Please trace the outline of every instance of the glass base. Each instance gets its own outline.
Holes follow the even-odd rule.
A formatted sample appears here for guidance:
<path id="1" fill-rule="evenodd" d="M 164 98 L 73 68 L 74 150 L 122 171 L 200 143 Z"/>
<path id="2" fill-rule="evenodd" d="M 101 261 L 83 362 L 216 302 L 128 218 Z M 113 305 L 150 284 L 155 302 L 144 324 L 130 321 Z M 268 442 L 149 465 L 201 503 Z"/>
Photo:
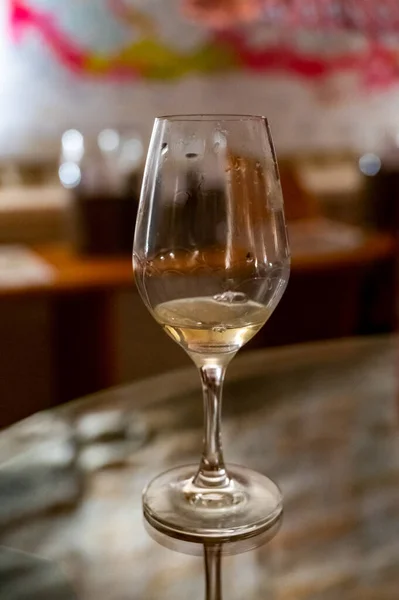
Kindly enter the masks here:
<path id="1" fill-rule="evenodd" d="M 211 538 L 194 538 L 185 532 L 181 533 L 166 534 L 154 528 L 144 518 L 144 527 L 150 537 L 160 545 L 173 551 L 188 555 L 199 556 L 203 556 L 204 552 L 204 548 L 216 548 L 224 556 L 236 555 L 248 552 L 260 547 L 264 546 L 274 539 L 281 527 L 283 519 L 283 514 L 281 514 L 274 523 L 263 531 L 245 537 L 224 539 L 223 541 Z"/>
<path id="2" fill-rule="evenodd" d="M 198 468 L 195 464 L 173 469 L 156 477 L 146 488 L 143 493 L 143 510 L 145 518 L 152 527 L 167 535 L 189 541 L 226 541 L 246 539 L 269 529 L 278 521 L 282 513 L 282 496 L 277 486 L 266 476 L 241 466 L 227 465 L 229 479 L 228 484 L 222 488 L 202 487 L 194 484 L 194 477 Z"/>

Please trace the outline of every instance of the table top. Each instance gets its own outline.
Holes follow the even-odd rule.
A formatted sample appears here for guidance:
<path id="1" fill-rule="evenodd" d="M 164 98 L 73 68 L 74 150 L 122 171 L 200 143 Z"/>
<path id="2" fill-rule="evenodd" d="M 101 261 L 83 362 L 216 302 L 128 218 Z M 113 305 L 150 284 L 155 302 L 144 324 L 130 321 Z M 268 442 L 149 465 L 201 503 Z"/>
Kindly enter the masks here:
<path id="1" fill-rule="evenodd" d="M 223 430 L 226 459 L 267 473 L 282 487 L 285 511 L 282 528 L 269 543 L 245 553 L 221 557 L 223 597 L 283 600 L 394 600 L 399 596 L 399 471 L 397 338 L 383 337 L 340 341 L 252 352 L 236 358 L 229 370 L 225 391 Z M 104 392 L 54 410 L 36 415 L 0 433 L 0 597 L 9 600 L 73 600 L 182 599 L 204 597 L 204 560 L 181 545 L 176 552 L 155 542 L 146 532 L 141 515 L 141 490 L 148 480 L 166 468 L 198 460 L 201 447 L 202 407 L 198 375 L 193 367 Z M 219 598 L 218 590 L 209 586 L 208 600 Z"/>
<path id="2" fill-rule="evenodd" d="M 133 285 L 133 278 L 131 256 L 85 256 L 75 253 L 69 244 L 52 244 L 32 248 L 33 251 L 45 272 L 43 277 L 29 277 L 28 266 L 20 265 L 21 279 L 17 279 L 15 260 L 11 266 L 13 278 L 2 285 L 0 272 L 0 297 L 16 297 L 30 295 L 42 295 L 70 293 L 126 288 Z M 289 226 L 292 254 L 292 269 L 297 272 L 304 272 L 349 267 L 359 267 L 392 257 L 397 248 L 395 238 L 390 234 L 375 232 L 366 233 L 359 228 L 318 218 L 290 222 Z"/>

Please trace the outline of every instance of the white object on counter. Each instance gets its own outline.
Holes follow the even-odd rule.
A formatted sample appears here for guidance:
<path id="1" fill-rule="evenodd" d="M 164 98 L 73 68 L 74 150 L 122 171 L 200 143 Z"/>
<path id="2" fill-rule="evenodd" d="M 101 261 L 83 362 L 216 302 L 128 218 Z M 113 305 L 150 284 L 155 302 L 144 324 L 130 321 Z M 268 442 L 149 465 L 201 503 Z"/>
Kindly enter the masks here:
<path id="1" fill-rule="evenodd" d="M 6 186 L 0 189 L 0 215 L 3 213 L 12 213 L 29 210 L 29 211 L 58 210 L 62 210 L 67 207 L 69 195 L 68 191 L 63 188 L 58 184 L 53 185 L 34 186 L 20 185 Z"/>
<path id="2" fill-rule="evenodd" d="M 0 289 L 6 289 L 11 287 L 46 284 L 52 281 L 55 276 L 55 269 L 47 263 L 40 257 L 27 247 L 15 245 L 5 245 L 0 247 Z"/>

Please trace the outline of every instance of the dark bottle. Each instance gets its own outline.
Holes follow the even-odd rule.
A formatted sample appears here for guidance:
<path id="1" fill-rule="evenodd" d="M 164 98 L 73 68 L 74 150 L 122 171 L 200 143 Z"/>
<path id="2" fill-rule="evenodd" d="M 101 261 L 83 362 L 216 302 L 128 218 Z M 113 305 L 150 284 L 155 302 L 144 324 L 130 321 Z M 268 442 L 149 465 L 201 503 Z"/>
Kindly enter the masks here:
<path id="1" fill-rule="evenodd" d="M 381 231 L 390 232 L 396 235 L 398 234 L 399 220 L 399 153 L 398 140 L 390 137 L 385 141 L 384 148 L 379 157 L 375 156 L 377 162 L 374 169 L 367 178 L 366 194 L 370 224 Z"/>
<path id="2" fill-rule="evenodd" d="M 107 151 L 98 144 L 92 142 L 88 148 L 86 143 L 83 155 L 77 164 L 79 176 L 74 184 L 67 186 L 71 188 L 70 222 L 70 235 L 74 248 L 78 253 L 86 255 L 116 255 L 131 254 L 133 244 L 134 228 L 138 210 L 140 175 L 138 171 L 138 164 L 137 157 L 129 161 L 129 155 L 123 154 L 123 150 Z M 119 138 L 121 146 L 124 142 Z"/>

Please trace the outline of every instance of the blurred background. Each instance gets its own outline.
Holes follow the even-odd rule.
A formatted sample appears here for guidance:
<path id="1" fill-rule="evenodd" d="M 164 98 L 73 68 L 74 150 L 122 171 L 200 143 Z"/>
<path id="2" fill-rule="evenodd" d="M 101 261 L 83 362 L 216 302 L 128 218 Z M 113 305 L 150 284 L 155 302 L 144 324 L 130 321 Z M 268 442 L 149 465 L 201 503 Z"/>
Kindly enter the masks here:
<path id="1" fill-rule="evenodd" d="M 288 290 L 267 327 L 255 339 L 251 346 L 268 346 L 359 335 L 376 335 L 394 330 L 399 180 L 399 43 L 399 9 L 391 2 L 331 1 L 279 2 L 264 0 L 2 0 L 0 10 L 0 427 L 35 412 L 116 384 L 158 373 L 189 363 L 183 351 L 169 340 L 149 315 L 135 290 L 131 265 L 131 247 L 143 167 L 154 116 L 173 113 L 259 113 L 268 116 L 278 154 L 293 255 L 292 276 Z"/>

